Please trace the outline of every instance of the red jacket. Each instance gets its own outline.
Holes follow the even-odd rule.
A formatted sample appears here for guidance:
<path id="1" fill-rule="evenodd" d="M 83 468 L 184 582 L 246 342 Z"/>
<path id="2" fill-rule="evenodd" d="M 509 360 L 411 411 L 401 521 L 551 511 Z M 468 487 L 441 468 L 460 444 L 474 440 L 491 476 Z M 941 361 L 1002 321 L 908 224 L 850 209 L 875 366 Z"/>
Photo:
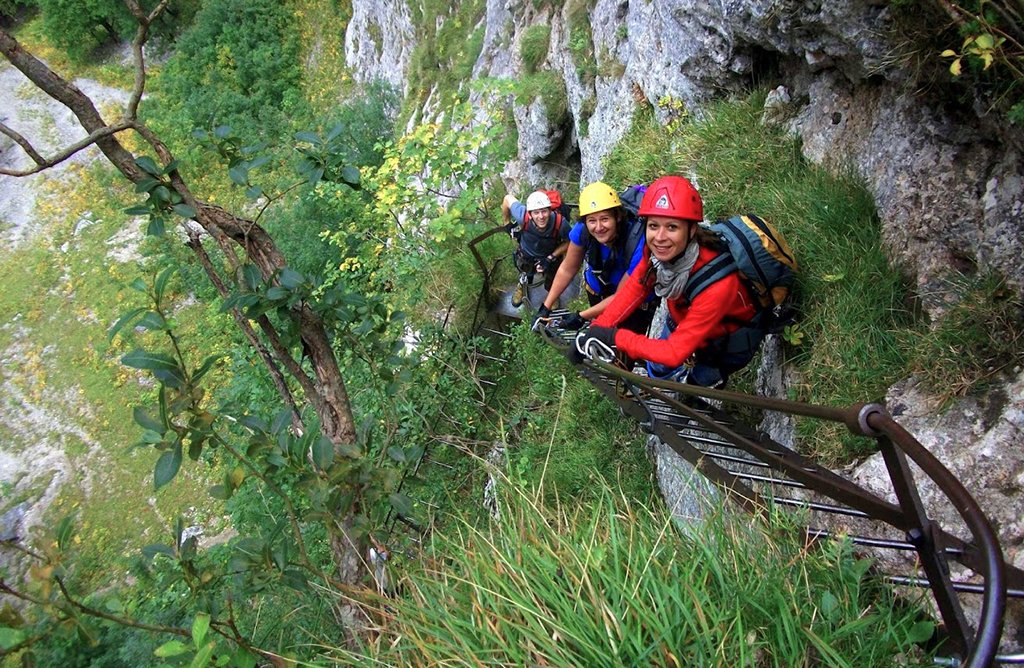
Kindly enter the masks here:
<path id="1" fill-rule="evenodd" d="M 616 347 L 630 356 L 671 367 L 680 366 L 699 348 L 738 329 L 756 316 L 757 310 L 746 288 L 742 284 L 737 271 L 709 286 L 688 306 L 684 296 L 668 302 L 669 315 L 677 325 L 667 339 L 654 339 L 623 329 L 618 330 L 615 340 Z M 649 248 L 645 248 L 641 261 L 616 292 L 613 299 L 598 318 L 593 321 L 594 326 L 615 327 L 625 320 L 646 298 L 654 289 L 654 276 L 653 272 L 648 285 L 642 284 L 651 265 Z M 719 255 L 718 251 L 701 246 L 692 274 Z"/>

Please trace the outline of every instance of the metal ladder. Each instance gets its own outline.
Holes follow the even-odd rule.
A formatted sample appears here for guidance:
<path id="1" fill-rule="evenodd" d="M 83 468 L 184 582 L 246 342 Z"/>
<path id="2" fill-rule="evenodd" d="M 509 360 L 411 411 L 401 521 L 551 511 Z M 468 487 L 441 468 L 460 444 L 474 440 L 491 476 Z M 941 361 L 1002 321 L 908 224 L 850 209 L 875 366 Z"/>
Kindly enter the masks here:
<path id="1" fill-rule="evenodd" d="M 864 404 L 838 409 L 654 380 L 599 361 L 587 360 L 580 367 L 581 374 L 646 431 L 655 435 L 724 491 L 728 498 L 747 511 L 758 512 L 772 506 L 798 510 L 807 521 L 805 531 L 809 540 L 826 540 L 842 535 L 860 549 L 873 553 L 917 554 L 909 572 L 881 574 L 893 586 L 929 587 L 946 635 L 942 663 L 959 666 L 1024 665 L 1024 654 L 999 653 L 1007 599 L 1024 599 L 1024 571 L 1004 563 L 1001 549 L 987 518 L 958 480 L 878 404 Z M 844 423 L 855 434 L 874 438 L 883 456 L 897 503 L 890 502 L 741 423 L 715 404 L 743 406 Z M 961 526 L 944 527 L 930 517 L 921 500 L 909 460 L 943 492 L 963 521 Z M 565 350 L 575 334 L 545 327 L 540 334 L 552 345 Z M 950 575 L 957 567 L 969 569 L 974 577 L 959 580 Z M 906 559 L 881 559 L 886 563 L 906 563 Z M 965 610 L 977 610 L 974 620 Z"/>

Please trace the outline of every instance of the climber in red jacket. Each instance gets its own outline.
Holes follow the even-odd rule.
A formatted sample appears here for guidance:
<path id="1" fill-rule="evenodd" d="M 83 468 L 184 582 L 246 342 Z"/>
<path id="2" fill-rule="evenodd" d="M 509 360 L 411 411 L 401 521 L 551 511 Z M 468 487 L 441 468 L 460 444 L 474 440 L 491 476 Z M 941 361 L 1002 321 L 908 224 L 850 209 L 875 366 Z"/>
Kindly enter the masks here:
<path id="1" fill-rule="evenodd" d="M 691 304 L 683 292 L 690 275 L 725 254 L 714 235 L 698 224 L 704 219 L 701 196 L 687 179 L 677 176 L 663 176 L 649 186 L 641 202 L 639 214 L 646 224 L 646 245 L 640 263 L 615 294 L 614 298 L 589 329 L 579 333 L 569 356 L 580 362 L 584 354 L 602 350 L 609 355 L 619 350 L 632 358 L 646 360 L 651 377 L 683 381 L 710 387 L 722 387 L 730 374 L 746 365 L 756 352 L 760 336 L 753 340 L 745 334 L 758 310 L 736 271 L 731 271 L 698 294 Z M 667 302 L 668 318 L 662 338 L 654 339 L 618 327 L 652 292 Z"/>

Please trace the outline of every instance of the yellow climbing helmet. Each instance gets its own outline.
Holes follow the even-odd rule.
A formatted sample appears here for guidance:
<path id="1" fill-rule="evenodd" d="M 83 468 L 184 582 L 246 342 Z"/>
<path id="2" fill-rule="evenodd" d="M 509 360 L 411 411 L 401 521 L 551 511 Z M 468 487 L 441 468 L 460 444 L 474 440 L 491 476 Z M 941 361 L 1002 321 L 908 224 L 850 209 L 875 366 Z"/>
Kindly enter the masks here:
<path id="1" fill-rule="evenodd" d="M 621 201 L 615 190 L 608 185 L 602 182 L 595 182 L 588 185 L 581 191 L 579 199 L 579 213 L 582 218 L 592 213 L 622 206 Z"/>

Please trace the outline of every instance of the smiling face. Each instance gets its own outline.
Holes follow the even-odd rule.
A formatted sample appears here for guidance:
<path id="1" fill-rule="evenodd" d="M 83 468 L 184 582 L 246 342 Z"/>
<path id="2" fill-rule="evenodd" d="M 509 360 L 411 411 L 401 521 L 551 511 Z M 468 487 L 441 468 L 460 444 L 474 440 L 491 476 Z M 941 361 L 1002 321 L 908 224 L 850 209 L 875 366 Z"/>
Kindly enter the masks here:
<path id="1" fill-rule="evenodd" d="M 694 222 L 680 219 L 661 216 L 648 216 L 646 226 L 646 241 L 654 257 L 663 262 L 671 261 L 685 250 L 693 234 Z"/>
<path id="2" fill-rule="evenodd" d="M 534 225 L 539 229 L 545 229 L 549 220 L 550 208 L 540 208 L 528 212 L 529 215 Z"/>
<path id="3" fill-rule="evenodd" d="M 589 214 L 585 217 L 584 221 L 591 236 L 601 244 L 607 246 L 614 242 L 617 234 L 617 218 L 614 209 L 606 209 Z"/>

